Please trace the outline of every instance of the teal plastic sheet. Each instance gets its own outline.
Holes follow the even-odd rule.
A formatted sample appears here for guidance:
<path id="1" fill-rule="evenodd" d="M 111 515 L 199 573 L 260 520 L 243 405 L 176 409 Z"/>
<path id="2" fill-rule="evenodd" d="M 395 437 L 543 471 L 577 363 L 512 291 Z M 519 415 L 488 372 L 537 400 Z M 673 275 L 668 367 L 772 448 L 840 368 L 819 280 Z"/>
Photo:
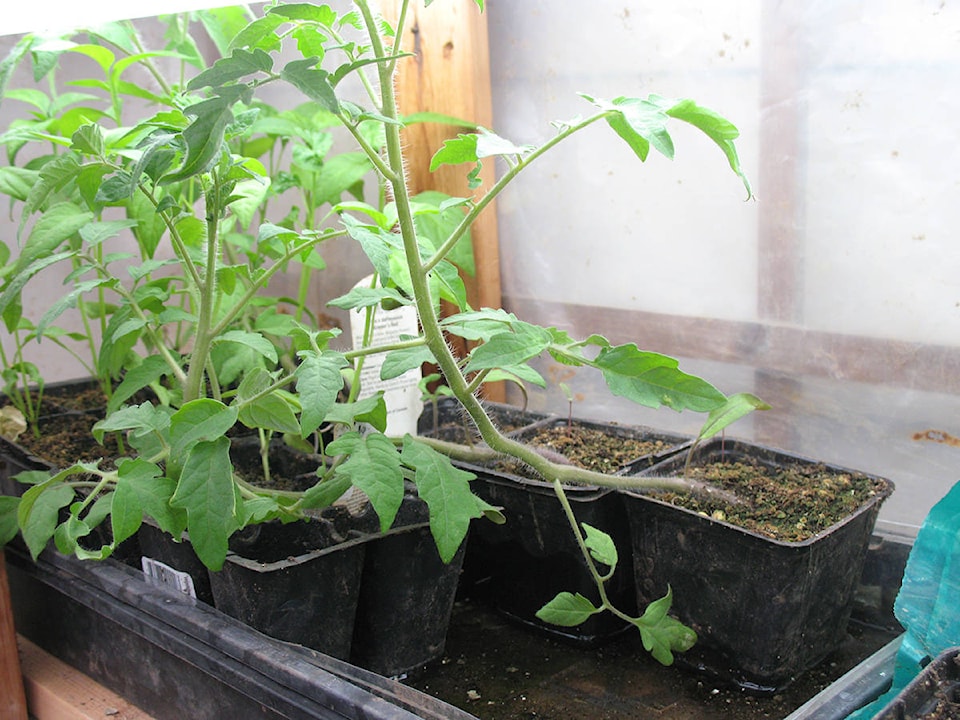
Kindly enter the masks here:
<path id="1" fill-rule="evenodd" d="M 908 559 L 901 588 L 894 606 L 895 615 L 906 630 L 896 660 L 892 688 L 872 703 L 848 716 L 848 720 L 868 720 L 883 709 L 922 669 L 928 662 L 946 649 L 960 644 L 960 481 L 930 511 L 919 532 Z"/>

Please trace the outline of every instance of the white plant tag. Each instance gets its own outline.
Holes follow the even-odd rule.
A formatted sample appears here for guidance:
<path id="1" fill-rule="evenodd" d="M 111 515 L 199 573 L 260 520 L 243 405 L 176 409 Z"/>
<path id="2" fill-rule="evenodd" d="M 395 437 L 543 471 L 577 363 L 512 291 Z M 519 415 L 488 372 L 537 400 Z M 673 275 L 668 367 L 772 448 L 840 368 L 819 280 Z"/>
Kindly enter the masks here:
<path id="1" fill-rule="evenodd" d="M 423 408 L 419 383 L 423 375 L 419 368 L 413 369 L 396 378 L 384 381 L 379 376 L 385 355 L 374 355 L 366 358 L 361 374 L 361 391 L 358 399 L 371 396 L 382 390 L 387 409 L 387 435 L 398 437 L 408 433 L 416 435 L 417 421 Z M 403 306 L 392 310 L 377 308 L 374 317 L 373 344 L 378 345 L 400 341 L 401 336 L 419 336 L 418 316 L 413 306 Z M 350 314 L 351 332 L 355 349 L 362 344 L 366 314 L 365 310 L 356 310 Z M 369 287 L 372 279 L 370 275 L 359 282 L 356 287 Z"/>
<path id="2" fill-rule="evenodd" d="M 149 583 L 156 586 L 171 589 L 193 598 L 197 598 L 192 576 L 185 572 L 179 571 L 159 561 L 146 557 L 142 557 L 141 562 L 145 579 Z"/>

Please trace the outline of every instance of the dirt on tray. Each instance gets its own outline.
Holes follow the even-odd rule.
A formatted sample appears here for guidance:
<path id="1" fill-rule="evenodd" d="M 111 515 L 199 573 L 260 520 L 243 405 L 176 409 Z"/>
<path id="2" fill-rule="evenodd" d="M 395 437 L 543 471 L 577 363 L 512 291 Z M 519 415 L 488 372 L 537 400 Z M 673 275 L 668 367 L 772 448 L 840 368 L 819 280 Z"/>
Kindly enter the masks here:
<path id="1" fill-rule="evenodd" d="M 714 720 L 744 720 L 781 719 L 855 665 L 893 639 L 895 631 L 851 624 L 846 641 L 823 661 L 777 694 L 767 697 L 753 697 L 684 668 L 661 666 L 644 651 L 638 634 L 627 632 L 595 650 L 572 647 L 515 624 L 474 600 L 463 600 L 456 603 L 443 660 L 406 683 L 467 711 L 481 720 Z"/>

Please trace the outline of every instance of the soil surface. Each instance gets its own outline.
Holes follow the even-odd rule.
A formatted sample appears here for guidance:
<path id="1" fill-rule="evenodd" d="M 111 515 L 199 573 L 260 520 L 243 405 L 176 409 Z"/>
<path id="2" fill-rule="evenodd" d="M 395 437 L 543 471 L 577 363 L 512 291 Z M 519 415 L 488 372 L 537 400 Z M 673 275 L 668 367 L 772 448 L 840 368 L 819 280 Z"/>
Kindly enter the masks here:
<path id="1" fill-rule="evenodd" d="M 663 452 L 670 446 L 661 439 L 646 439 L 642 437 L 629 437 L 605 432 L 573 423 L 550 426 L 541 429 L 522 439 L 528 444 L 562 456 L 569 463 L 588 470 L 611 474 L 618 472 L 626 465 L 641 458 Z M 530 478 L 532 472 L 519 462 L 504 461 L 497 464 L 497 470 Z"/>
<path id="2" fill-rule="evenodd" d="M 852 513 L 885 488 L 883 482 L 863 474 L 837 471 L 819 464 L 799 463 L 776 467 L 767 466 L 749 457 L 733 462 L 720 461 L 690 468 L 688 477 L 727 490 L 741 502 L 733 504 L 697 495 L 658 494 L 659 498 L 778 540 L 789 542 L 802 541 L 824 530 Z"/>
<path id="3" fill-rule="evenodd" d="M 846 641 L 817 666 L 772 697 L 752 697 L 680 667 L 662 667 L 644 651 L 638 634 L 627 633 L 596 649 L 573 648 L 510 621 L 474 600 L 456 602 L 443 660 L 406 683 L 468 711 L 482 720 L 705 720 L 737 720 L 782 719 L 830 683 L 895 637 L 894 631 L 851 624 Z"/>

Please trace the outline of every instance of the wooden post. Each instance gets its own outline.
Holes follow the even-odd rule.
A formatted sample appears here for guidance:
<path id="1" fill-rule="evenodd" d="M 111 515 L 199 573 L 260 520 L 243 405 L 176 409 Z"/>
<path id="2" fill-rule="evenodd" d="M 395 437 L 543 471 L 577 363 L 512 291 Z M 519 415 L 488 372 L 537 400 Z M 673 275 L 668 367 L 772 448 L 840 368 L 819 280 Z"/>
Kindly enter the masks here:
<path id="1" fill-rule="evenodd" d="M 492 105 L 486 16 L 481 13 L 473 0 L 446 0 L 424 8 L 422 2 L 410 2 L 399 49 L 415 55 L 398 63 L 397 95 L 400 112 L 405 115 L 421 112 L 435 112 L 466 120 L 488 128 L 492 126 Z M 429 171 L 430 160 L 446 139 L 453 138 L 464 129 L 435 123 L 416 123 L 404 130 L 408 185 L 412 195 L 427 190 L 437 190 L 456 197 L 478 196 L 495 181 L 492 161 L 485 162 L 481 173 L 482 187 L 475 191 L 469 189 L 467 180 L 468 166 L 443 166 L 433 173 Z M 469 302 L 475 308 L 501 306 L 501 289 L 495 203 L 490 203 L 472 228 L 472 241 L 477 276 L 464 278 Z M 388 21 L 395 25 L 398 16 L 399 0 L 385 0 L 381 9 Z M 503 400 L 503 387 L 486 387 L 486 396 L 493 400 Z"/>
<path id="2" fill-rule="evenodd" d="M 0 718 L 7 720 L 28 720 L 27 708 L 23 681 L 20 666 L 16 634 L 13 617 L 13 609 L 8 584 L 4 552 L 0 547 Z"/>

